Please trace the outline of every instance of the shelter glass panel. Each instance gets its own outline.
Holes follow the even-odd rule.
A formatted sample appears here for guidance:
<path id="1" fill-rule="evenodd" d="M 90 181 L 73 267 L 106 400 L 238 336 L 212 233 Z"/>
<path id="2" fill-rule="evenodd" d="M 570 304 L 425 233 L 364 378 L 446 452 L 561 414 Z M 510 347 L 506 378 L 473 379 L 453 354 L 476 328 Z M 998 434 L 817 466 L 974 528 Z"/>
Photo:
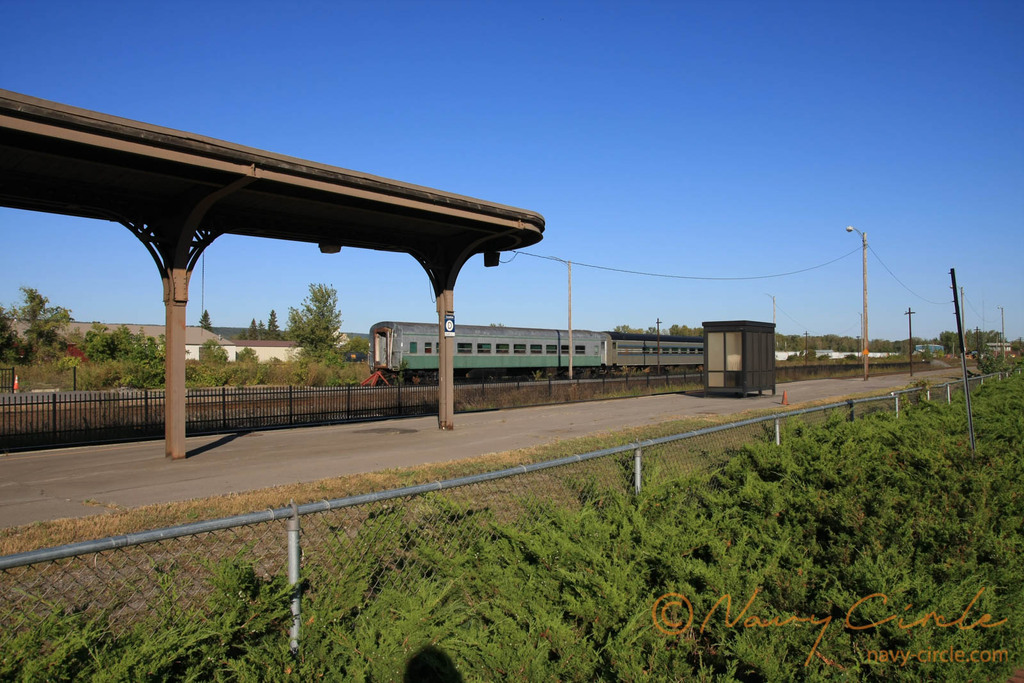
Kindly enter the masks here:
<path id="1" fill-rule="evenodd" d="M 742 332 L 728 332 L 725 334 L 726 371 L 742 371 Z"/>

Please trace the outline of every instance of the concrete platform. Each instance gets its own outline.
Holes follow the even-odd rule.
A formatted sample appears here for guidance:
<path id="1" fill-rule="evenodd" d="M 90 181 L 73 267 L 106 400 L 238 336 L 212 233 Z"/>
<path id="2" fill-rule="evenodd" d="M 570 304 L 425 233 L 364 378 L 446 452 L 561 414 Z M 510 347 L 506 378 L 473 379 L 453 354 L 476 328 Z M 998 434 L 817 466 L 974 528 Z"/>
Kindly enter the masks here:
<path id="1" fill-rule="evenodd" d="M 37 521 L 99 514 L 106 506 L 131 507 L 232 493 L 357 473 L 455 460 L 539 445 L 575 437 L 702 415 L 729 415 L 753 409 L 781 408 L 783 389 L 792 404 L 908 386 L 912 378 L 905 374 L 859 379 L 821 379 L 781 384 L 777 396 L 709 397 L 675 394 L 456 415 L 455 431 L 439 432 L 436 417 L 432 417 L 188 438 L 188 459 L 173 462 L 165 458 L 163 441 L 69 448 L 13 454 L 0 457 L 0 527 L 19 526 Z M 936 383 L 956 379 L 957 369 L 916 372 L 914 379 L 926 377 Z"/>

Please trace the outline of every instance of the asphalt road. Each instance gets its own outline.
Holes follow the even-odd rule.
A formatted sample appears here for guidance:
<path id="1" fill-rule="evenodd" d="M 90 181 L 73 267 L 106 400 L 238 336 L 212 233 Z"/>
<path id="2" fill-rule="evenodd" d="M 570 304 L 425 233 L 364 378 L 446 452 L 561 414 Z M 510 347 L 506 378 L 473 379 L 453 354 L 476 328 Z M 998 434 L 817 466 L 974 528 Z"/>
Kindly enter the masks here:
<path id="1" fill-rule="evenodd" d="M 676 394 L 455 415 L 455 431 L 440 432 L 433 417 L 188 438 L 189 458 L 172 462 L 164 458 L 162 441 L 58 449 L 11 454 L 0 457 L 0 527 L 19 526 L 37 521 L 96 515 L 106 506 L 129 507 L 206 497 L 358 473 L 476 457 L 586 435 L 701 415 L 728 415 L 752 409 L 781 408 L 782 390 L 786 390 L 790 404 L 908 386 L 912 378 L 904 374 L 857 379 L 810 380 L 779 385 L 777 396 L 709 397 Z M 938 382 L 956 378 L 956 369 L 914 373 Z"/>

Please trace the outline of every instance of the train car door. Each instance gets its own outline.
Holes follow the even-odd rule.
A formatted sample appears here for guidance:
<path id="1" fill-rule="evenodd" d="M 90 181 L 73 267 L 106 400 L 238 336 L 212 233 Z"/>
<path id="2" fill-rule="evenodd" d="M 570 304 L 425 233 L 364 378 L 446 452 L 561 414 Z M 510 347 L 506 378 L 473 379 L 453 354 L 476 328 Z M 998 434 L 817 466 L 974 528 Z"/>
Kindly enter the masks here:
<path id="1" fill-rule="evenodd" d="M 373 343 L 374 368 L 390 368 L 390 359 L 392 332 L 391 328 L 377 328 L 375 331 L 375 337 Z"/>

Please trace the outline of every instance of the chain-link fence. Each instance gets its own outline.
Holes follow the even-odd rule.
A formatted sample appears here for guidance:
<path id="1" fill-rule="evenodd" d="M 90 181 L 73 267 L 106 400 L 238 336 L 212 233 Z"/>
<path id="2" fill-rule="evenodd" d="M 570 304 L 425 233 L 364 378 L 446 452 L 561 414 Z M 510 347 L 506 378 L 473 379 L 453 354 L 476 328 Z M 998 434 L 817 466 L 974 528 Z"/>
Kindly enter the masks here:
<path id="1" fill-rule="evenodd" d="M 857 420 L 877 411 L 900 412 L 923 400 L 950 402 L 963 390 L 964 382 L 898 391 L 886 396 L 854 400 L 770 415 L 672 436 L 462 478 L 33 551 L 0 558 L 0 650 L 4 649 L 15 635 L 48 619 L 71 615 L 101 620 L 114 634 L 149 618 L 186 619 L 211 608 L 208 599 L 223 562 L 237 559 L 260 577 L 287 577 L 292 614 L 291 641 L 300 642 L 301 604 L 331 599 L 339 610 L 357 612 L 360 606 L 390 586 L 400 588 L 411 580 L 447 573 L 446 560 L 492 534 L 496 523 L 526 526 L 538 514 L 554 507 L 572 511 L 616 492 L 640 491 L 647 483 L 671 480 L 724 462 L 734 450 L 754 441 L 778 441 L 788 421 L 820 423 L 838 410 L 844 419 Z M 991 376 L 970 379 L 971 390 L 987 379 Z"/>

